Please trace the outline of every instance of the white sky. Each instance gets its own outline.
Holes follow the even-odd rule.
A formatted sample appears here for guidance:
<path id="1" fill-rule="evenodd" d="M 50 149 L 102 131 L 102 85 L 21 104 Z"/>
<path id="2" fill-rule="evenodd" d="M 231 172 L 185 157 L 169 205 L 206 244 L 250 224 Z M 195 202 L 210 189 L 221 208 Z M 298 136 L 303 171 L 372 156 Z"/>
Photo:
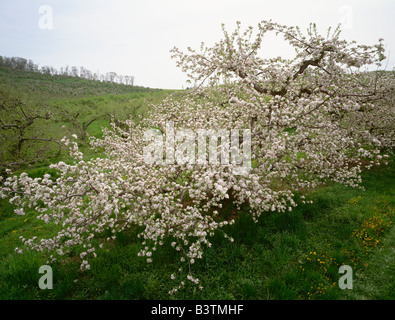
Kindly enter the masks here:
<path id="1" fill-rule="evenodd" d="M 135 85 L 157 88 L 180 89 L 187 86 L 186 77 L 175 65 L 175 61 L 171 59 L 169 50 L 175 46 L 184 51 L 188 46 L 198 49 L 202 41 L 211 45 L 222 38 L 221 23 L 225 23 L 228 30 L 232 31 L 237 21 L 241 21 L 243 27 L 256 26 L 259 21 L 271 19 L 276 22 L 287 25 L 299 26 L 304 29 L 313 21 L 324 34 L 329 26 L 336 27 L 340 21 L 344 23 L 342 36 L 346 39 L 369 45 L 376 44 L 379 38 L 384 38 L 389 56 L 387 69 L 395 68 L 395 0 L 301 0 L 128 0 L 0 0 L 0 56 L 17 56 L 31 59 L 40 66 L 49 65 L 58 68 L 68 66 L 83 66 L 93 72 L 105 73 L 111 71 L 124 75 L 131 75 L 135 77 Z M 275 56 L 289 57 L 290 52 L 287 47 L 273 37 L 268 37 L 263 43 L 263 53 L 266 57 Z M 42 29 L 44 12 L 39 12 L 40 6 L 48 5 L 53 11 L 53 29 Z"/>

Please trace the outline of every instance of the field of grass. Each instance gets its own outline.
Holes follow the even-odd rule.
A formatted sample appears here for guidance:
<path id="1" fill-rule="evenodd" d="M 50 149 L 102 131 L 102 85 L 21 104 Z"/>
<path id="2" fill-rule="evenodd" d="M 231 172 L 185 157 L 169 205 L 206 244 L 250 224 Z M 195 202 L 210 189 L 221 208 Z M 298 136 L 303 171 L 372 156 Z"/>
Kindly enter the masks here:
<path id="1" fill-rule="evenodd" d="M 64 98 L 92 96 L 101 96 L 115 94 L 129 94 L 139 92 L 146 92 L 161 91 L 161 89 L 155 89 L 139 86 L 134 86 L 107 82 L 95 81 L 85 79 L 76 77 L 60 75 L 49 75 L 36 72 L 30 72 L 22 70 L 16 70 L 0 66 L 0 86 L 9 88 L 15 90 L 20 90 L 22 87 L 24 93 L 30 96 L 38 96 L 46 100 L 58 97 Z"/>
<path id="2" fill-rule="evenodd" d="M 329 185 L 315 190 L 306 196 L 313 204 L 300 204 L 294 211 L 286 213 L 275 212 L 262 216 L 259 223 L 255 224 L 248 214 L 247 208 L 242 212 L 236 224 L 225 229 L 235 240 L 232 244 L 220 235 L 214 235 L 212 247 L 206 250 L 202 260 L 196 261 L 193 274 L 201 280 L 204 290 L 189 285 L 171 297 L 167 294 L 173 283 L 169 275 L 175 270 L 178 260 L 168 244 L 154 254 L 152 264 L 137 256 L 140 244 L 135 232 L 119 233 L 114 243 L 97 251 L 98 257 L 91 261 L 91 270 L 83 273 L 79 271 L 80 258 L 71 254 L 65 261 L 52 263 L 54 281 L 52 290 L 41 290 L 37 284 L 41 276 L 38 272 L 40 266 L 46 264 L 48 258 L 42 253 L 27 252 L 21 255 L 14 252 L 15 247 L 21 246 L 19 235 L 45 237 L 54 232 L 56 228 L 50 224 L 46 225 L 35 219 L 35 213 L 31 212 L 25 216 L 17 216 L 12 212 L 12 208 L 4 199 L 0 204 L 0 299 L 160 299 L 207 299 L 306 300 L 311 299 L 350 300 L 367 299 L 371 300 L 394 299 L 395 279 L 395 257 L 394 253 L 395 231 L 393 224 L 395 213 L 395 164 L 392 160 L 387 167 L 375 168 L 363 174 L 365 191 L 348 188 L 338 184 Z M 338 272 L 341 265 L 351 266 L 353 273 L 353 289 L 340 289 L 338 283 L 342 275 Z M 37 169 L 31 172 L 32 177 L 44 174 L 45 169 Z M 225 214 L 234 208 L 229 204 L 223 208 Z"/>

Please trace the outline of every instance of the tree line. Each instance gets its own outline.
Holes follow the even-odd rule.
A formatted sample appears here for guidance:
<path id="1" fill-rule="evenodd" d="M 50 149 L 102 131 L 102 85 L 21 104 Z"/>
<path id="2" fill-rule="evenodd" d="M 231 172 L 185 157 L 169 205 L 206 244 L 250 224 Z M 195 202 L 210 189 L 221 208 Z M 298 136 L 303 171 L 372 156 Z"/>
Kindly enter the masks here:
<path id="1" fill-rule="evenodd" d="M 46 75 L 53 75 L 68 76 L 90 80 L 104 82 L 108 82 L 129 85 L 134 86 L 134 76 L 121 75 L 114 72 L 109 72 L 101 74 L 97 71 L 98 72 L 93 72 L 86 68 L 82 66 L 79 67 L 75 66 L 71 66 L 61 67 L 59 70 L 51 66 L 45 66 L 40 67 L 37 63 L 36 65 L 32 60 L 19 57 L 10 57 L 0 56 L 0 67 L 5 67 L 13 70 L 17 70 L 31 72 L 40 73 Z"/>

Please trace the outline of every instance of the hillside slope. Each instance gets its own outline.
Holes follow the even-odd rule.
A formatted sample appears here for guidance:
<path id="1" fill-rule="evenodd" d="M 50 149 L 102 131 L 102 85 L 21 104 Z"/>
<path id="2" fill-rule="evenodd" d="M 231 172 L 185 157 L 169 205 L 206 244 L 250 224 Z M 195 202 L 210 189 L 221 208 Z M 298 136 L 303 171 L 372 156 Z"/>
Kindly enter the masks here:
<path id="1" fill-rule="evenodd" d="M 91 96 L 100 96 L 112 94 L 129 94 L 139 92 L 145 92 L 162 91 L 159 89 L 154 89 L 145 87 L 128 85 L 111 82 L 105 82 L 83 79 L 84 78 L 60 75 L 52 75 L 26 71 L 22 70 L 15 70 L 0 65 L 0 89 L 10 90 L 20 92 L 28 96 L 40 96 L 45 99 L 64 98 L 71 98 Z"/>

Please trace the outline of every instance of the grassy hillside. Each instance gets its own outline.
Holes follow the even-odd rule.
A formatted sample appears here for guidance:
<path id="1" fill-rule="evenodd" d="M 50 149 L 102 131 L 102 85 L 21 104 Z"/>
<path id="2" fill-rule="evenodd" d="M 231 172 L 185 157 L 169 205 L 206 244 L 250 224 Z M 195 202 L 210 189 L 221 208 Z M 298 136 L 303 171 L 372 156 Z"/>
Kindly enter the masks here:
<path id="1" fill-rule="evenodd" d="M 111 116 L 118 120 L 124 120 L 130 118 L 136 119 L 140 115 L 144 115 L 150 103 L 158 103 L 167 95 L 175 91 L 148 88 L 115 83 L 95 81 L 69 76 L 49 75 L 36 72 L 31 72 L 0 67 L 0 121 L 0 142 L 2 146 L 0 150 L 0 169 L 11 165 L 17 168 L 25 166 L 41 166 L 45 160 L 55 161 L 59 158 L 59 146 L 57 142 L 65 135 L 74 133 L 78 135 L 82 151 L 88 151 L 86 135 L 100 136 L 103 127 L 109 126 Z M 37 116 L 42 117 L 29 124 L 29 117 Z M 27 125 L 23 130 L 17 128 L 22 125 Z M 61 153 L 60 157 L 64 157 L 66 153 Z M 46 114 L 50 115 L 47 120 Z M 46 139 L 51 141 L 37 140 Z"/>
<path id="2" fill-rule="evenodd" d="M 76 77 L 59 75 L 51 75 L 35 72 L 31 72 L 20 70 L 15 70 L 5 67 L 0 67 L 0 87 L 22 92 L 26 95 L 31 97 L 38 96 L 45 100 L 57 98 L 67 98 L 93 96 L 103 96 L 113 94 L 130 94 L 138 92 L 147 92 L 162 91 L 159 89 L 155 89 L 138 86 L 134 86 L 107 82 L 94 81 Z"/>

